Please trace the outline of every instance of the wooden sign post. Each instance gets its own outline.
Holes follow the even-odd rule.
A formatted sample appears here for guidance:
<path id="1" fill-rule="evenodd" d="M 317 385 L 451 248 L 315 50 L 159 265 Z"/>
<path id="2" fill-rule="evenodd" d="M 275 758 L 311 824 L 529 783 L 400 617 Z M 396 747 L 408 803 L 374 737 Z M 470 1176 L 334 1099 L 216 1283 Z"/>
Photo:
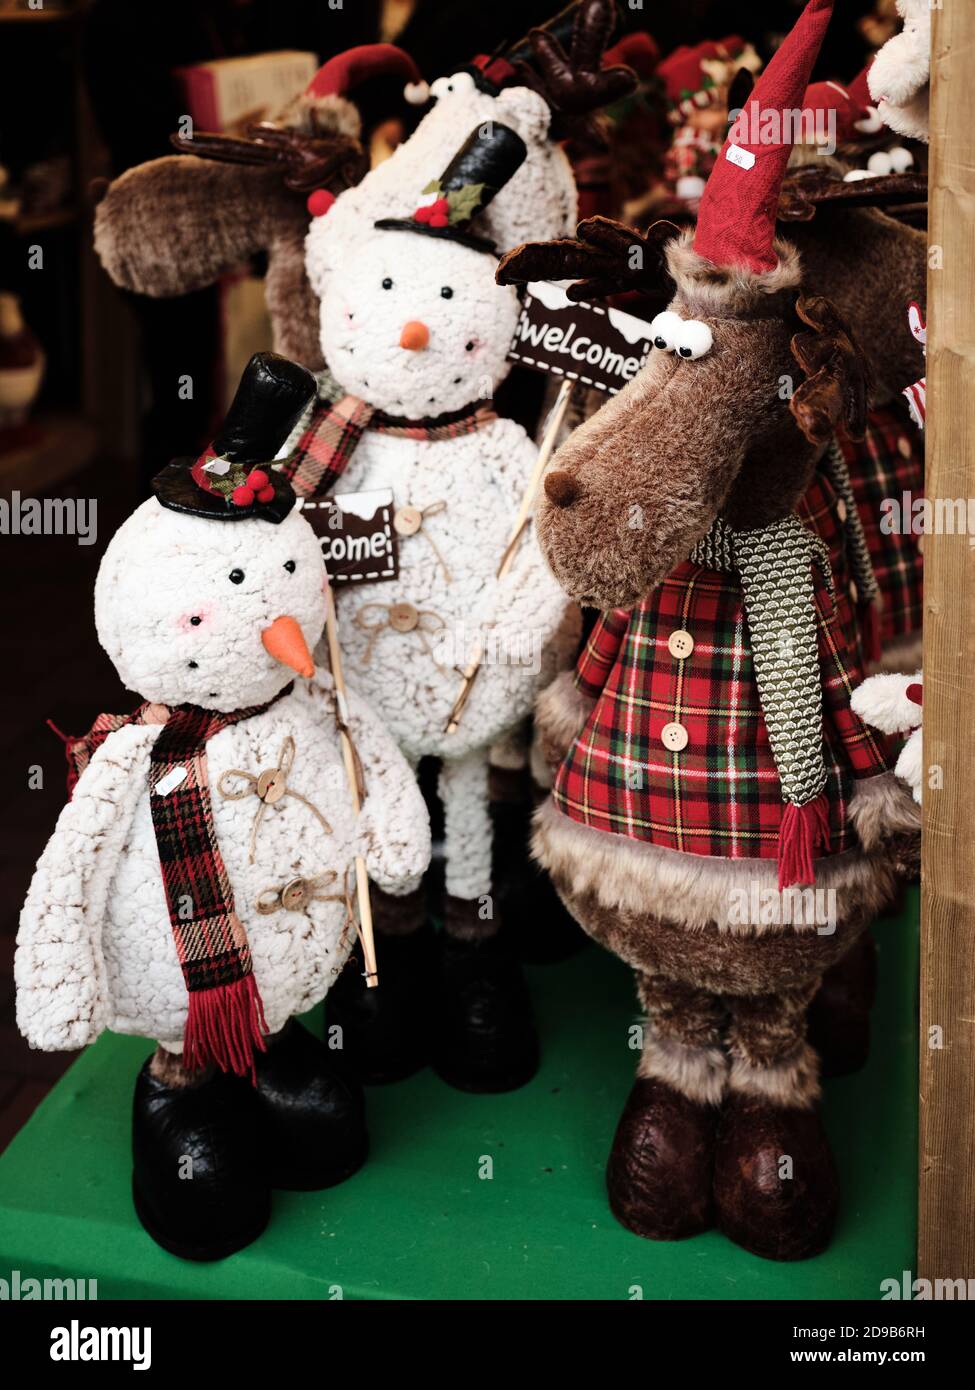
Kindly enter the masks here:
<path id="1" fill-rule="evenodd" d="M 928 1280 L 975 1277 L 975 817 L 975 537 L 957 534 L 932 534 L 925 539 L 924 674 L 924 821 L 922 900 L 919 1205 L 918 1275 Z M 975 4 L 947 3 L 933 8 L 930 128 L 926 491 L 930 498 L 975 498 L 975 198 L 975 90 L 969 64 L 975 45 Z"/>

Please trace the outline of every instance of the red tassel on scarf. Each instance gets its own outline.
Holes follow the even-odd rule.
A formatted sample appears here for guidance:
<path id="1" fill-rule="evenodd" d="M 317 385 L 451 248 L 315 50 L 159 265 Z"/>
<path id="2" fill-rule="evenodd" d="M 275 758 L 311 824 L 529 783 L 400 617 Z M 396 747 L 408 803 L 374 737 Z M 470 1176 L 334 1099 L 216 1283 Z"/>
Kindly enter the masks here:
<path id="1" fill-rule="evenodd" d="M 814 881 L 813 862 L 817 851 L 827 849 L 829 841 L 828 800 L 823 794 L 800 807 L 790 803 L 786 804 L 780 828 L 778 846 L 778 891 L 799 884 L 811 885 Z"/>
<path id="2" fill-rule="evenodd" d="M 222 1071 L 232 1071 L 239 1076 L 248 1076 L 256 1084 L 254 1050 L 267 1051 L 264 1035 L 268 1030 L 255 978 L 252 972 L 231 983 L 189 992 L 188 1015 L 184 1034 L 183 1063 L 190 1072 L 200 1069 L 213 1061 Z"/>
<path id="3" fill-rule="evenodd" d="M 861 605 L 859 614 L 863 647 L 866 660 L 871 663 L 878 662 L 882 656 L 881 633 L 881 617 L 879 605 L 873 601 Z"/>

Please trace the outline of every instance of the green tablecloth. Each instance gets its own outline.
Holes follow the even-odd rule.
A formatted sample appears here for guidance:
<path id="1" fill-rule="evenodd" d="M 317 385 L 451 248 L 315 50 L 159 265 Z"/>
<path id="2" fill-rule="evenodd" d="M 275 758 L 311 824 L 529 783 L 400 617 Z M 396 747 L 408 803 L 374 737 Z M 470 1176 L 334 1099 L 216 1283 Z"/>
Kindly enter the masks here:
<path id="1" fill-rule="evenodd" d="M 135 1075 L 149 1048 L 138 1040 L 107 1035 L 75 1062 L 0 1160 L 0 1276 L 97 1278 L 99 1297 L 219 1298 L 694 1299 L 878 1298 L 880 1281 L 914 1267 L 916 1212 L 917 894 L 902 918 L 877 924 L 881 979 L 871 1060 L 863 1073 L 826 1084 L 826 1114 L 845 1193 L 839 1230 L 828 1253 L 799 1265 L 776 1265 L 746 1254 L 715 1233 L 674 1244 L 649 1243 L 621 1229 L 608 1212 L 603 1185 L 604 1162 L 636 1060 L 628 1048 L 627 1027 L 637 1016 L 629 971 L 594 946 L 566 964 L 530 971 L 544 1047 L 543 1069 L 530 1086 L 508 1096 L 471 1097 L 451 1090 L 431 1073 L 367 1093 L 372 1151 L 366 1167 L 344 1186 L 319 1194 L 275 1194 L 272 1224 L 256 1245 L 225 1261 L 204 1267 L 182 1262 L 158 1249 L 140 1229 L 130 1203 L 129 1109 Z"/>

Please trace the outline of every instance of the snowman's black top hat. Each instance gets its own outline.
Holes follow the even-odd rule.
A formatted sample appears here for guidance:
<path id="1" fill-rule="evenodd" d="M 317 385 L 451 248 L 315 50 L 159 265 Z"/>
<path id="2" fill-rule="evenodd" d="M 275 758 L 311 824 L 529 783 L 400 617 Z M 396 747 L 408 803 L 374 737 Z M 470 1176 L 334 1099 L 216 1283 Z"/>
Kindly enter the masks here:
<path id="1" fill-rule="evenodd" d="M 495 121 L 488 121 L 473 130 L 441 175 L 422 191 L 428 200 L 409 218 L 382 218 L 374 224 L 377 229 L 407 231 L 458 243 L 496 256 L 497 250 L 493 242 L 471 230 L 474 219 L 486 209 L 496 195 L 512 177 L 527 157 L 527 149 L 521 137 L 509 127 Z"/>
<path id="2" fill-rule="evenodd" d="M 158 501 L 166 509 L 229 522 L 255 517 L 279 524 L 293 509 L 297 498 L 289 482 L 273 466 L 273 460 L 316 391 L 316 380 L 306 369 L 279 355 L 265 352 L 255 354 L 245 369 L 221 431 L 200 457 L 175 459 L 153 479 L 152 486 Z"/>

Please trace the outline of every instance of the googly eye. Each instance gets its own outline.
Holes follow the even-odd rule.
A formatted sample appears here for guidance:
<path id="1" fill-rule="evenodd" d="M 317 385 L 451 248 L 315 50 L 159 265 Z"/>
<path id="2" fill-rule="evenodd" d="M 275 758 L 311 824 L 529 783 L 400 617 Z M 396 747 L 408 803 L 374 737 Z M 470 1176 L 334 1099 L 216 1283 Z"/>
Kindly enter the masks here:
<path id="1" fill-rule="evenodd" d="M 674 351 L 676 344 L 676 337 L 684 322 L 679 315 L 671 311 L 662 311 L 655 316 L 650 325 L 651 340 L 656 348 L 666 351 Z"/>
<path id="2" fill-rule="evenodd" d="M 866 169 L 856 168 L 848 171 L 844 176 L 843 182 L 854 182 L 863 180 L 872 177 L 871 173 Z"/>
<path id="3" fill-rule="evenodd" d="M 712 330 L 705 323 L 695 320 L 682 321 L 675 343 L 676 350 L 679 356 L 685 359 L 694 360 L 701 358 L 709 352 L 713 344 Z"/>
<path id="4" fill-rule="evenodd" d="M 469 73 L 458 72 L 447 76 L 436 79 L 431 85 L 430 90 L 431 96 L 438 99 L 452 94 L 468 92 L 474 90 L 474 81 Z"/>
<path id="5" fill-rule="evenodd" d="M 867 164 L 867 168 L 869 172 L 875 175 L 882 176 L 890 174 L 893 167 L 890 157 L 885 151 L 877 151 L 869 157 Z"/>
<path id="6" fill-rule="evenodd" d="M 888 156 L 894 173 L 903 173 L 914 166 L 914 156 L 906 147 L 895 146 L 888 151 Z"/>

